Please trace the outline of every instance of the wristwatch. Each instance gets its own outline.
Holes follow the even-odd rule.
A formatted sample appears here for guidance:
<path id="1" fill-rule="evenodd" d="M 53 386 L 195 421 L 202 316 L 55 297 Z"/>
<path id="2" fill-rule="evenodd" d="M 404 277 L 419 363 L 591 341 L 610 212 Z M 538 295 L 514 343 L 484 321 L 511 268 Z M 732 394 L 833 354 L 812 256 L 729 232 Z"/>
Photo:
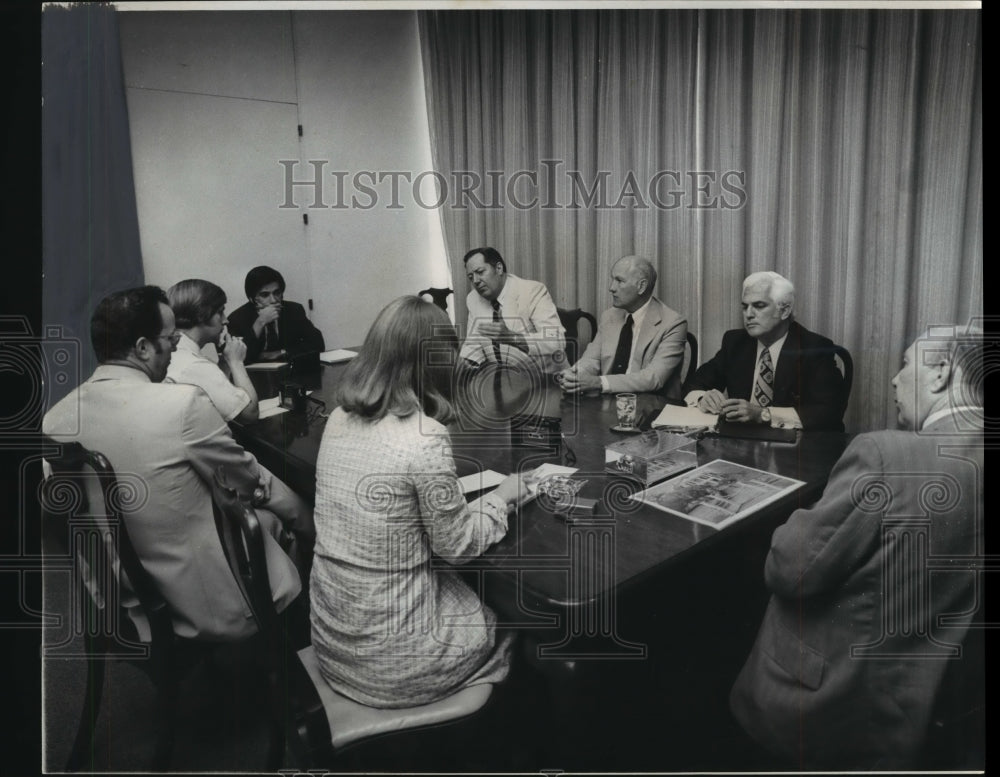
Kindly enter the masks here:
<path id="1" fill-rule="evenodd" d="M 770 424 L 771 420 L 771 412 L 769 407 L 765 407 L 761 409 L 760 418 L 763 423 Z"/>

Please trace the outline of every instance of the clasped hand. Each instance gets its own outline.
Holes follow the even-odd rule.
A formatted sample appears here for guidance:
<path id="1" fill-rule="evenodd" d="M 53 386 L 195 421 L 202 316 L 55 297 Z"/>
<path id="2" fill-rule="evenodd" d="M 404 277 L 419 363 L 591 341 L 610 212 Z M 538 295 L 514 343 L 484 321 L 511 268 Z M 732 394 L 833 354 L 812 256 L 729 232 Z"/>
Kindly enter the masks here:
<path id="1" fill-rule="evenodd" d="M 257 312 L 258 313 L 257 320 L 264 326 L 273 322 L 279 318 L 281 310 L 281 303 L 276 303 L 259 308 Z"/>
<path id="2" fill-rule="evenodd" d="M 697 404 L 698 408 L 705 412 L 719 415 L 732 422 L 761 422 L 760 414 L 761 408 L 744 399 L 728 399 L 719 391 L 715 389 L 710 389 L 699 399 Z"/>
<path id="3" fill-rule="evenodd" d="M 581 374 L 574 368 L 569 368 L 556 375 L 556 381 L 561 387 L 564 392 L 573 394 L 589 390 L 601 390 L 602 385 L 599 377 L 588 373 Z"/>

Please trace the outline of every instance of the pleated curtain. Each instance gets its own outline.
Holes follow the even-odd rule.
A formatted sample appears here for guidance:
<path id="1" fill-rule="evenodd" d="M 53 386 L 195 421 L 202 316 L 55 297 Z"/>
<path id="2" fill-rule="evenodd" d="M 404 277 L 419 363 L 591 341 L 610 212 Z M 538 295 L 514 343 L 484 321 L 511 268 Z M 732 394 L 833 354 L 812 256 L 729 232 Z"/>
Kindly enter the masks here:
<path id="1" fill-rule="evenodd" d="M 846 422 L 850 431 L 890 427 L 896 422 L 890 384 L 904 347 L 927 325 L 971 322 L 982 317 L 982 130 L 981 13 L 977 11 L 849 10 L 704 10 L 441 11 L 418 13 L 434 165 L 452 191 L 440 213 L 456 291 L 457 321 L 465 322 L 466 282 L 460 257 L 472 246 L 498 247 L 513 273 L 545 282 L 559 306 L 599 313 L 611 304 L 607 289 L 609 268 L 621 255 L 648 255 L 658 269 L 657 296 L 686 316 L 706 361 L 717 351 L 724 330 L 740 326 L 741 281 L 749 273 L 769 268 L 796 284 L 796 317 L 803 325 L 849 348 L 855 360 L 855 382 Z M 457 197 L 462 184 L 479 198 Z"/>

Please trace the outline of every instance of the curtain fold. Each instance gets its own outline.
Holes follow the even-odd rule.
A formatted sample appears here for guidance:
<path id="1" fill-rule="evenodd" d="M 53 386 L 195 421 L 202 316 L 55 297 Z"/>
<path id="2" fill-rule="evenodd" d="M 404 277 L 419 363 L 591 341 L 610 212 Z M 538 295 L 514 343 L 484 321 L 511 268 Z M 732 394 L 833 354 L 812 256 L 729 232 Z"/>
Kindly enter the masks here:
<path id="1" fill-rule="evenodd" d="M 657 296 L 686 315 L 705 359 L 716 353 L 724 330 L 739 326 L 741 279 L 756 270 L 775 269 L 796 283 L 796 318 L 851 350 L 855 361 L 855 382 L 846 423 L 854 431 L 894 425 L 891 381 L 903 347 L 929 324 L 967 321 L 982 314 L 982 158 L 981 13 L 977 11 L 729 10 L 482 11 L 419 12 L 434 166 L 448 180 L 481 181 L 479 200 L 441 209 L 445 240 L 454 275 L 457 321 L 465 320 L 463 252 L 476 245 L 495 245 L 514 273 L 545 282 L 559 306 L 599 312 L 608 307 L 607 276 L 612 263 L 627 253 L 647 254 L 658 268 Z"/>
<path id="2" fill-rule="evenodd" d="M 108 5 L 77 4 L 67 7 L 47 6 L 42 13 L 42 214 L 43 248 L 43 326 L 62 326 L 62 337 L 78 340 L 80 363 L 68 365 L 77 375 L 49 387 L 48 398 L 52 404 L 90 375 L 96 365 L 89 334 L 89 319 L 98 301 L 112 291 L 144 283 L 127 114 L 116 11 Z"/>

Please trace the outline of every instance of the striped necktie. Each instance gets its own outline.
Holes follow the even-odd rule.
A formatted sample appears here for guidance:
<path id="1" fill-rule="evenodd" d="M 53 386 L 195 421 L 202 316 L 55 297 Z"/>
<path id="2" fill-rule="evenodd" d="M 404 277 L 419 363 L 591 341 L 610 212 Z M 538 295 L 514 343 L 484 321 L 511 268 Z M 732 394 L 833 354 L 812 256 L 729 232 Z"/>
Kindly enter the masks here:
<path id="1" fill-rule="evenodd" d="M 493 309 L 492 320 L 497 323 L 502 322 L 502 318 L 500 314 L 500 304 L 498 300 L 495 299 L 490 302 Z M 493 351 L 498 364 L 502 364 L 502 356 L 499 341 L 493 339 Z"/>
<path id="2" fill-rule="evenodd" d="M 769 349 L 766 346 L 762 351 L 759 360 L 759 365 L 758 376 L 753 393 L 753 402 L 761 407 L 768 407 L 773 402 L 773 391 L 774 375 L 771 357 Z"/>

